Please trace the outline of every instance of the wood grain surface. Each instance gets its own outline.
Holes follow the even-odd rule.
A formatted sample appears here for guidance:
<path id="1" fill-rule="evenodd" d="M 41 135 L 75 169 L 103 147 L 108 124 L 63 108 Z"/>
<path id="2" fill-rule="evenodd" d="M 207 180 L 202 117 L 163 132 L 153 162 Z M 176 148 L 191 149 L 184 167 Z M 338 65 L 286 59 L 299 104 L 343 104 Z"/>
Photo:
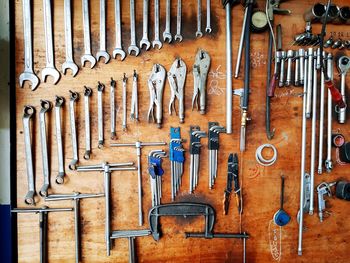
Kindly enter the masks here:
<path id="1" fill-rule="evenodd" d="M 70 89 L 79 92 L 81 96 L 76 110 L 79 144 L 79 164 L 97 164 L 103 161 L 113 162 L 136 161 L 136 152 L 134 148 L 112 148 L 108 145 L 113 142 L 158 141 L 169 142 L 169 131 L 171 126 L 180 126 L 182 138 L 187 139 L 184 148 L 189 149 L 189 125 L 198 125 L 206 132 L 209 121 L 216 121 L 225 126 L 225 62 L 225 13 L 220 1 L 212 1 L 212 33 L 200 39 L 195 39 L 197 0 L 183 1 L 183 42 L 166 44 L 159 50 L 142 51 L 138 57 L 129 56 L 123 61 L 112 59 L 107 65 L 99 61 L 94 69 L 80 66 L 80 58 L 83 53 L 82 6 L 81 1 L 75 0 L 73 6 L 73 40 L 75 62 L 81 67 L 78 74 L 74 79 L 70 74 L 62 75 L 58 84 L 53 86 L 50 78 L 33 92 L 27 84 L 23 89 L 16 83 L 17 153 L 17 201 L 19 207 L 25 207 L 24 200 L 27 187 L 22 118 L 24 105 L 36 106 L 37 113 L 34 119 L 33 132 L 36 189 L 39 190 L 43 182 L 39 134 L 39 111 L 40 99 L 54 101 L 55 95 L 64 96 L 68 102 Z M 251 235 L 247 243 L 247 262 L 349 262 L 350 242 L 349 203 L 335 198 L 326 199 L 331 211 L 330 216 L 321 224 L 316 213 L 312 216 L 305 215 L 305 228 L 302 257 L 297 255 L 298 226 L 296 216 L 299 205 L 302 100 L 300 87 L 280 88 L 272 102 L 272 127 L 276 129 L 276 134 L 271 142 L 278 150 L 278 160 L 273 166 L 264 168 L 255 162 L 255 151 L 258 146 L 268 142 L 265 133 L 265 88 L 268 33 L 252 34 L 251 60 L 252 64 L 250 106 L 249 113 L 252 120 L 247 127 L 247 151 L 239 154 L 241 179 L 243 186 L 244 211 L 242 217 L 242 229 Z M 161 220 L 164 236 L 157 242 L 150 236 L 136 239 L 137 256 L 140 262 L 240 262 L 242 258 L 242 241 L 227 239 L 184 239 L 184 231 L 202 231 L 204 224 L 202 218 L 165 218 Z M 239 152 L 239 126 L 240 118 L 239 99 L 235 96 L 233 111 L 233 135 L 221 134 L 218 161 L 218 177 L 213 190 L 208 190 L 208 157 L 207 142 L 204 138 L 201 154 L 199 185 L 194 194 L 188 194 L 189 184 L 189 154 L 187 150 L 182 186 L 176 201 L 195 201 L 209 203 L 215 208 L 217 216 L 215 232 L 240 232 L 240 218 L 232 199 L 228 216 L 224 216 L 222 210 L 223 193 L 226 183 L 227 161 L 230 152 Z M 167 110 L 170 94 L 169 83 L 164 88 L 163 119 L 163 129 L 157 129 L 156 125 L 147 123 L 146 115 L 149 103 L 147 80 L 154 63 L 160 63 L 168 70 L 176 57 L 180 57 L 186 62 L 188 69 L 185 91 L 185 123 L 180 125 L 177 116 L 169 116 Z M 106 256 L 104 236 L 104 198 L 81 200 L 81 245 L 83 262 L 128 262 L 128 244 L 126 239 L 115 240 L 110 258 Z M 56 185 L 54 181 L 57 173 L 57 153 L 53 111 L 48 116 L 48 133 L 51 180 L 50 193 L 70 193 L 75 190 L 84 193 L 103 193 L 103 175 L 97 172 L 79 173 L 70 171 L 67 166 L 72 157 L 68 109 L 66 102 L 63 112 L 63 120 L 66 181 L 64 185 Z M 113 172 L 111 178 L 112 230 L 143 229 L 148 228 L 148 222 L 142 227 L 138 227 L 137 172 Z M 74 221 L 72 212 L 49 214 L 48 248 L 50 262 L 74 262 Z M 193 80 L 192 69 L 196 52 L 200 48 L 208 51 L 212 61 L 207 83 L 208 99 L 206 116 L 190 110 L 193 91 Z M 18 250 L 19 262 L 39 262 L 39 238 L 38 215 L 20 215 L 18 217 Z M 281 7 L 291 9 L 293 14 L 289 16 L 276 16 L 276 23 L 282 23 L 284 49 L 289 49 L 294 35 L 304 31 L 303 13 L 315 0 L 286 1 Z M 131 103 L 132 74 L 134 69 L 139 73 L 139 100 L 140 122 L 134 123 L 128 119 L 128 131 L 121 131 L 121 81 L 124 72 L 128 77 L 128 117 Z M 33 0 L 33 9 L 34 68 L 39 77 L 45 65 L 45 49 L 42 0 Z M 63 0 L 53 2 L 54 43 L 56 66 L 59 71 L 65 59 Z M 92 140 L 92 156 L 88 162 L 83 159 L 85 143 L 83 97 L 83 85 L 93 88 L 91 103 Z M 17 0 L 15 5 L 16 65 L 16 81 L 24 66 L 23 42 L 22 1 Z M 104 83 L 107 88 L 104 93 L 104 116 L 106 145 L 102 150 L 97 148 L 97 81 Z M 275 212 L 279 209 L 280 174 L 285 174 L 285 209 L 292 217 L 291 223 L 282 228 L 276 227 L 271 221 Z M 151 206 L 149 176 L 147 172 L 147 155 L 150 150 L 161 148 L 169 150 L 165 147 L 147 147 L 142 149 L 142 165 L 143 209 L 145 219 Z M 117 80 L 116 98 L 118 111 L 117 116 L 117 140 L 110 140 L 109 82 L 111 77 Z M 90 0 L 91 40 L 93 55 L 99 49 L 99 0 Z M 232 9 L 232 31 L 233 65 L 235 65 L 242 22 L 243 8 L 239 5 Z M 110 55 L 114 48 L 115 37 L 114 22 L 114 1 L 107 0 L 107 48 Z M 130 36 L 129 0 L 122 1 L 122 38 L 124 50 L 128 48 Z M 316 185 L 324 180 L 330 182 L 341 178 L 349 180 L 349 166 L 335 165 L 332 174 L 315 175 Z M 162 180 L 163 190 L 162 204 L 170 202 L 170 162 L 165 158 L 163 165 L 165 172 Z M 142 0 L 137 0 L 136 5 L 137 43 L 142 39 Z M 149 39 L 153 39 L 154 1 L 150 1 Z M 160 33 L 165 28 L 165 0 L 160 3 Z M 349 26 L 329 25 L 328 31 L 349 33 Z M 176 9 L 177 1 L 173 0 L 171 9 L 173 34 L 176 27 Z M 350 138 L 348 124 L 340 126 L 334 120 L 334 130 L 339 128 L 346 138 Z M 72 203 L 67 201 L 49 203 L 49 207 L 71 207 Z M 242 74 L 239 79 L 232 82 L 235 89 L 243 87 Z M 265 9 L 265 1 L 256 1 L 260 9 Z M 37 196 L 37 207 L 44 205 L 43 200 Z M 203 22 L 205 27 L 205 1 L 203 1 Z M 350 1 L 335 1 L 340 5 L 350 4 Z M 320 31 L 320 25 L 313 25 L 315 33 Z M 310 133 L 308 139 L 308 157 L 310 148 Z M 335 56 L 339 56 L 339 51 L 332 51 Z"/>

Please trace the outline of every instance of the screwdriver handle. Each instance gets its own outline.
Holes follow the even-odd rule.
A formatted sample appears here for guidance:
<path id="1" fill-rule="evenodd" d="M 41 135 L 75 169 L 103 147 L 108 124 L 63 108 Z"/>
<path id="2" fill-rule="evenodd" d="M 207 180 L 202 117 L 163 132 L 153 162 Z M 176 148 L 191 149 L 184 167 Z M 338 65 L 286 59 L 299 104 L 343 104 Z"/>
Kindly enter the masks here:
<path id="1" fill-rule="evenodd" d="M 335 86 L 332 80 L 328 79 L 329 80 L 325 80 L 325 84 L 326 86 L 329 90 L 331 94 L 333 100 L 339 108 L 345 108 L 346 106 L 346 105 L 340 92 Z"/>
<path id="2" fill-rule="evenodd" d="M 268 92 L 268 97 L 274 97 L 274 95 L 277 83 L 278 77 L 278 73 L 275 73 L 272 78 L 270 84 Z"/>

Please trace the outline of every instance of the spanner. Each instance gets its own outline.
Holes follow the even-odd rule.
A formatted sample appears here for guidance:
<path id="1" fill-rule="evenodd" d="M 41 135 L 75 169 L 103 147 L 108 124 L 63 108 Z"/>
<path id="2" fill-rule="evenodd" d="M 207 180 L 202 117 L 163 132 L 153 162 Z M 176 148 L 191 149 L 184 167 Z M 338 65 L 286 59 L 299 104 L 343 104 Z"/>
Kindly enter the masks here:
<path id="1" fill-rule="evenodd" d="M 85 153 L 83 157 L 85 160 L 89 160 L 90 159 L 91 151 L 91 134 L 90 115 L 90 105 L 89 101 L 92 94 L 92 89 L 86 86 L 84 86 L 84 104 L 85 124 Z"/>
<path id="2" fill-rule="evenodd" d="M 138 56 L 140 51 L 136 44 L 136 35 L 135 16 L 135 0 L 130 0 L 130 28 L 131 32 L 130 39 L 130 45 L 128 48 L 128 52 L 130 56 L 134 50 L 134 56 Z"/>
<path id="3" fill-rule="evenodd" d="M 150 50 L 149 49 L 151 45 L 150 41 L 148 39 L 148 25 L 149 7 L 149 0 L 144 0 L 143 3 L 143 36 L 141 41 L 140 42 L 140 48 L 142 48 L 144 44 L 145 46 L 146 44 L 146 50 Z"/>
<path id="4" fill-rule="evenodd" d="M 47 76 L 52 76 L 53 78 L 53 84 L 56 84 L 60 78 L 60 74 L 56 68 L 55 69 L 54 58 L 53 39 L 53 35 L 51 7 L 51 0 L 43 0 L 44 20 L 45 43 L 46 49 L 46 66 L 42 71 L 42 78 L 45 83 L 46 81 Z"/>
<path id="5" fill-rule="evenodd" d="M 103 148 L 104 142 L 104 136 L 103 117 L 103 93 L 105 86 L 105 85 L 99 82 L 98 83 L 98 88 L 97 86 L 98 94 L 98 148 L 101 149 Z"/>
<path id="6" fill-rule="evenodd" d="M 73 55 L 72 38 L 72 31 L 71 10 L 71 0 L 64 0 L 64 16 L 65 36 L 65 40 L 66 58 L 65 62 L 62 65 L 62 70 L 63 74 L 66 74 L 67 69 L 71 69 L 73 77 L 78 73 L 78 67 L 74 61 Z"/>
<path id="7" fill-rule="evenodd" d="M 209 0 L 207 0 L 207 5 L 206 16 L 207 14 L 206 21 L 206 30 L 205 28 L 206 33 L 210 33 L 212 32 L 211 23 L 211 1 Z"/>
<path id="8" fill-rule="evenodd" d="M 51 104 L 49 101 L 45 100 L 40 100 L 41 108 L 39 115 L 40 129 L 40 131 L 41 151 L 42 159 L 43 173 L 44 179 L 44 183 L 39 192 L 39 193 L 42 197 L 46 197 L 48 194 L 48 190 L 50 183 L 50 175 L 48 155 L 47 133 L 46 124 L 46 118 L 45 116 L 48 111 L 51 110 Z"/>
<path id="9" fill-rule="evenodd" d="M 182 1 L 180 0 L 178 0 L 177 7 L 177 29 L 175 37 L 175 41 L 177 41 L 181 42 L 183 39 L 182 35 L 181 34 L 181 24 L 182 8 Z"/>
<path id="10" fill-rule="evenodd" d="M 166 0 L 166 22 L 165 31 L 163 33 L 163 38 L 164 42 L 167 41 L 169 42 L 167 43 L 171 43 L 172 39 L 171 30 L 171 0 Z"/>
<path id="11" fill-rule="evenodd" d="M 75 115 L 75 103 L 79 98 L 79 94 L 70 90 L 69 92 L 71 93 L 70 98 L 70 108 L 69 106 L 70 114 L 70 124 L 71 130 L 72 148 L 73 158 L 70 163 L 69 165 L 69 169 L 71 170 L 75 170 L 76 168 L 76 163 L 77 165 L 79 159 L 78 154 L 78 148 L 77 133 Z"/>
<path id="12" fill-rule="evenodd" d="M 95 66 L 96 62 L 95 56 L 94 58 L 91 53 L 90 33 L 90 28 L 89 9 L 89 0 L 82 0 L 82 4 L 83 14 L 82 13 L 83 18 L 83 22 L 84 40 L 84 54 L 81 58 L 81 62 L 82 66 L 85 66 L 86 61 L 90 62 L 90 67 L 91 69 Z"/>
<path id="13" fill-rule="evenodd" d="M 202 31 L 201 30 L 201 15 L 202 17 L 201 10 L 201 0 L 197 0 L 197 29 L 196 34 L 195 32 L 196 37 L 202 37 L 203 35 Z"/>
<path id="14" fill-rule="evenodd" d="M 123 131 L 126 131 L 127 127 L 127 82 L 128 78 L 127 78 L 125 73 L 124 73 L 122 85 L 122 98 L 123 110 L 122 123 L 122 127 Z"/>
<path id="15" fill-rule="evenodd" d="M 55 103 L 55 120 L 56 132 L 57 148 L 58 168 L 58 175 L 56 176 L 56 180 L 55 180 L 57 184 L 63 184 L 64 182 L 65 171 L 64 166 L 64 160 L 63 139 L 62 135 L 61 118 L 61 112 L 63 105 L 65 101 L 64 97 L 58 96 L 56 96 Z"/>
<path id="16" fill-rule="evenodd" d="M 25 148 L 26 160 L 27 179 L 28 187 L 28 191 L 25 197 L 25 203 L 29 205 L 35 205 L 35 198 L 34 200 L 35 193 L 34 172 L 33 163 L 33 159 L 31 139 L 31 134 L 30 121 L 33 116 L 35 112 L 35 108 L 32 106 L 25 106 L 23 112 L 23 124 Z"/>
<path id="17" fill-rule="evenodd" d="M 131 103 L 130 118 L 131 120 L 135 120 L 137 121 L 139 120 L 138 115 L 138 79 L 138 75 L 136 72 L 136 70 L 134 70 L 133 78 L 132 95 Z"/>
<path id="18" fill-rule="evenodd" d="M 111 140 L 116 139 L 116 120 L 115 103 L 115 97 L 116 81 L 112 78 L 111 77 L 110 88 L 110 110 L 111 128 Z"/>
<path id="19" fill-rule="evenodd" d="M 332 121 L 333 109 L 332 96 L 330 91 L 328 88 L 327 95 L 327 149 L 327 153 L 325 163 L 325 168 L 328 173 L 332 172 L 333 167 L 332 154 Z M 333 58 L 332 53 L 328 53 L 327 58 L 327 74 L 329 79 L 333 80 Z"/>
<path id="20" fill-rule="evenodd" d="M 154 40 L 152 42 L 152 47 L 155 48 L 155 46 L 158 46 L 158 49 L 161 49 L 162 47 L 162 42 L 160 41 L 159 34 L 159 0 L 155 0 L 154 3 L 154 11 L 155 15 L 154 22 Z"/>
<path id="21" fill-rule="evenodd" d="M 338 69 L 341 76 L 341 93 L 344 103 L 346 103 L 346 78 L 347 73 L 350 67 L 350 58 L 346 56 L 343 56 L 339 58 L 338 63 Z M 347 107 L 343 107 L 345 108 L 337 108 L 338 116 L 338 121 L 340 124 L 344 124 L 346 121 L 346 111 Z"/>
<path id="22" fill-rule="evenodd" d="M 117 55 L 120 55 L 122 61 L 125 59 L 126 55 L 125 51 L 122 49 L 121 28 L 121 15 L 120 0 L 115 0 L 115 43 L 115 48 L 113 51 L 113 56 L 115 59 Z"/>
<path id="23" fill-rule="evenodd" d="M 106 50 L 106 7 L 105 0 L 100 0 L 100 50 L 97 52 L 96 57 L 97 61 L 99 61 L 102 56 L 105 60 L 105 64 L 107 64 L 108 63 L 110 59 L 110 55 L 109 54 Z"/>
<path id="24" fill-rule="evenodd" d="M 33 64 L 32 33 L 31 23 L 32 25 L 31 17 L 31 1 L 29 0 L 24 0 L 22 1 L 23 5 L 23 21 L 24 43 L 24 70 L 19 77 L 19 81 L 20 87 L 24 87 L 23 86 L 24 81 L 28 81 L 31 82 L 31 90 L 35 90 L 39 84 L 39 79 L 36 75 L 33 70 Z"/>

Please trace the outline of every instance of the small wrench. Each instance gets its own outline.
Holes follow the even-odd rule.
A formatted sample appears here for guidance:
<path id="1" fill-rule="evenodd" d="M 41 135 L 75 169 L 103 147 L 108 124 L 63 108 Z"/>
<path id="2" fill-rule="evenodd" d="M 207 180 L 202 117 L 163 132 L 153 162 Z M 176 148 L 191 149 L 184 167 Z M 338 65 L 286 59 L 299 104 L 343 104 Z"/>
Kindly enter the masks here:
<path id="1" fill-rule="evenodd" d="M 162 42 L 160 41 L 159 34 L 159 0 L 155 0 L 154 3 L 154 10 L 155 14 L 154 25 L 154 40 L 152 42 L 152 47 L 155 48 L 155 46 L 158 46 L 158 49 L 161 49 L 162 47 Z"/>
<path id="2" fill-rule="evenodd" d="M 205 28 L 206 33 L 210 33 L 212 32 L 211 23 L 211 1 L 209 0 L 207 0 L 207 5 L 206 16 L 207 14 L 206 21 L 207 19 L 206 24 L 206 30 Z"/>
<path id="3" fill-rule="evenodd" d="M 111 117 L 110 115 L 111 121 L 111 140 L 116 139 L 116 120 L 115 103 L 115 97 L 116 81 L 112 78 L 111 77 L 110 88 L 110 111 Z"/>
<path id="4" fill-rule="evenodd" d="M 120 55 L 122 61 L 125 59 L 126 55 L 125 51 L 122 49 L 121 28 L 121 15 L 120 0 L 115 0 L 115 43 L 115 48 L 113 51 L 113 56 L 115 59 L 117 55 Z"/>
<path id="5" fill-rule="evenodd" d="M 175 37 L 175 41 L 177 41 L 181 42 L 183 39 L 182 35 L 181 34 L 181 24 L 182 8 L 182 1 L 180 0 L 178 0 L 177 7 L 177 29 Z"/>
<path id="6" fill-rule="evenodd" d="M 23 112 L 23 123 L 25 148 L 26 160 L 27 179 L 28 183 L 28 191 L 25 197 L 25 203 L 29 205 L 35 205 L 35 198 L 34 200 L 35 192 L 34 174 L 33 161 L 33 156 L 32 151 L 30 121 L 32 118 L 35 112 L 35 108 L 32 106 L 25 106 Z"/>
<path id="7" fill-rule="evenodd" d="M 66 59 L 64 63 L 62 65 L 62 70 L 63 74 L 66 74 L 67 69 L 71 69 L 73 77 L 78 73 L 78 67 L 74 61 L 73 55 L 72 38 L 72 31 L 71 10 L 71 0 L 64 0 L 64 9 L 65 39 Z"/>
<path id="8" fill-rule="evenodd" d="M 150 50 L 149 49 L 151 45 L 150 41 L 148 39 L 148 28 L 149 4 L 149 0 L 144 0 L 143 3 L 143 36 L 141 41 L 140 42 L 140 48 L 142 48 L 144 44 L 145 46 L 146 44 L 146 50 Z"/>
<path id="9" fill-rule="evenodd" d="M 202 37 L 203 35 L 203 33 L 201 31 L 201 15 L 202 17 L 201 10 L 201 0 L 197 0 L 197 30 L 195 35 L 197 36 L 195 37 Z"/>
<path id="10" fill-rule="evenodd" d="M 138 115 L 138 84 L 137 86 L 138 79 L 138 75 L 136 72 L 136 70 L 134 70 L 133 78 L 132 95 L 130 116 L 131 120 L 135 120 L 137 121 L 139 120 Z"/>
<path id="11" fill-rule="evenodd" d="M 45 41 L 46 51 L 46 66 L 42 71 L 42 78 L 45 83 L 46 81 L 47 76 L 52 76 L 54 81 L 53 80 L 53 84 L 56 84 L 60 78 L 60 74 L 56 68 L 55 69 L 54 58 L 53 37 L 52 19 L 51 8 L 51 0 L 43 0 L 44 20 Z"/>
<path id="12" fill-rule="evenodd" d="M 343 56 L 339 58 L 338 63 L 338 69 L 341 76 L 341 93 L 344 103 L 346 103 L 346 78 L 347 73 L 350 67 L 350 58 L 346 56 Z M 340 124 L 344 124 L 346 121 L 346 107 L 343 108 L 336 108 L 338 113 L 338 121 Z"/>
<path id="13" fill-rule="evenodd" d="M 136 44 L 136 35 L 135 16 L 135 0 L 130 0 L 130 28 L 131 32 L 130 41 L 130 45 L 128 48 L 128 52 L 130 56 L 134 50 L 135 57 L 136 56 L 138 56 L 140 51 Z"/>
<path id="14" fill-rule="evenodd" d="M 39 79 L 33 70 L 33 64 L 32 33 L 31 23 L 32 25 L 31 17 L 31 1 L 29 0 L 24 0 L 22 1 L 23 5 L 23 21 L 24 43 L 24 70 L 19 77 L 19 81 L 20 87 L 24 87 L 23 86 L 24 81 L 28 81 L 31 82 L 31 88 L 33 91 L 38 87 L 39 83 Z"/>
<path id="15" fill-rule="evenodd" d="M 97 86 L 98 94 L 98 148 L 101 149 L 103 148 L 104 142 L 104 132 L 103 121 L 103 93 L 105 86 L 105 85 L 99 82 L 98 83 L 98 88 Z"/>
<path id="16" fill-rule="evenodd" d="M 47 112 L 51 109 L 51 104 L 49 101 L 45 100 L 40 100 L 41 108 L 39 115 L 40 129 L 41 152 L 42 158 L 43 173 L 44 179 L 44 183 L 39 192 L 39 193 L 42 197 L 46 197 L 48 194 L 48 190 L 50 183 L 50 176 L 48 150 L 47 135 L 46 122 L 46 118 L 45 116 Z"/>
<path id="17" fill-rule="evenodd" d="M 166 22 L 165 31 L 163 33 L 163 38 L 164 42 L 167 41 L 169 42 L 167 43 L 171 43 L 172 39 L 171 30 L 171 0 L 166 0 Z"/>
<path id="18" fill-rule="evenodd" d="M 99 61 L 102 56 L 105 60 L 105 64 L 107 64 L 108 63 L 110 59 L 110 55 L 109 54 L 106 50 L 106 7 L 105 0 L 100 0 L 100 50 L 97 52 L 96 57 L 97 61 Z"/>
<path id="19" fill-rule="evenodd" d="M 62 137 L 61 116 L 61 112 L 63 105 L 65 101 L 64 97 L 58 96 L 56 96 L 55 103 L 55 115 L 56 133 L 57 147 L 58 167 L 58 175 L 56 176 L 56 180 L 55 180 L 57 184 L 63 184 L 64 182 L 65 171 L 64 166 L 64 158 L 63 141 Z"/>
<path id="20" fill-rule="evenodd" d="M 83 12 L 82 17 L 83 15 L 83 20 L 84 40 L 84 50 L 85 48 L 84 54 L 81 58 L 81 63 L 84 67 L 86 61 L 90 62 L 90 67 L 91 69 L 95 66 L 96 62 L 95 56 L 94 58 L 91 53 L 90 33 L 90 28 L 89 9 L 89 0 L 82 0 L 82 4 Z"/>
<path id="21" fill-rule="evenodd" d="M 127 78 L 125 73 L 124 73 L 122 85 L 122 96 L 123 110 L 122 123 L 122 127 L 123 131 L 126 131 L 127 127 L 127 82 L 128 78 Z"/>
<path id="22" fill-rule="evenodd" d="M 71 170 L 75 170 L 76 168 L 76 163 L 77 165 L 79 159 L 78 154 L 78 148 L 77 133 L 75 115 L 75 103 L 79 98 L 79 94 L 70 90 L 69 92 L 71 93 L 70 98 L 70 120 L 71 132 L 72 146 L 73 158 L 70 163 L 69 165 L 69 169 Z"/>
<path id="23" fill-rule="evenodd" d="M 85 123 L 85 153 L 83 157 L 85 160 L 89 160 L 90 159 L 91 151 L 91 139 L 90 112 L 90 105 L 89 101 L 92 94 L 92 89 L 86 86 L 84 86 L 84 103 Z"/>

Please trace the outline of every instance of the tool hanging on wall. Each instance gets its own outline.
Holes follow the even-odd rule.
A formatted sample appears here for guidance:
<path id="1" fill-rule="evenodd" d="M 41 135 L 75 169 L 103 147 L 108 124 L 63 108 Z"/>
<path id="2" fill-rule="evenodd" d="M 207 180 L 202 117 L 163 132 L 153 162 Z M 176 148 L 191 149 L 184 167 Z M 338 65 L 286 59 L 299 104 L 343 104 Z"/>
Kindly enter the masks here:
<path id="1" fill-rule="evenodd" d="M 132 91 L 131 106 L 130 115 L 130 119 L 133 120 L 137 122 L 139 121 L 138 110 L 138 75 L 136 72 L 136 70 L 134 70 L 132 87 Z"/>
<path id="2" fill-rule="evenodd" d="M 328 173 L 330 173 L 331 172 L 333 168 L 333 164 L 331 151 L 332 147 L 332 123 L 333 107 L 331 91 L 328 88 L 327 95 L 327 156 L 325 162 L 325 168 Z M 328 77 L 332 82 L 333 80 L 333 57 L 331 53 L 328 53 L 327 58 L 327 67 L 327 73 Z M 322 71 L 324 76 L 326 75 L 324 71 Z"/>
<path id="3" fill-rule="evenodd" d="M 58 184 L 63 184 L 65 175 L 64 160 L 63 139 L 62 132 L 62 128 L 61 124 L 62 120 L 61 116 L 62 112 L 61 113 L 65 101 L 64 97 L 58 96 L 56 96 L 55 101 L 55 123 L 56 133 L 57 149 L 58 169 L 58 173 L 56 177 L 55 182 Z"/>
<path id="4" fill-rule="evenodd" d="M 123 110 L 122 123 L 122 127 L 123 131 L 126 131 L 127 129 L 127 82 L 128 78 L 127 78 L 125 73 L 124 73 L 122 81 L 122 98 Z"/>
<path id="5" fill-rule="evenodd" d="M 122 27 L 121 18 L 121 13 L 120 0 L 114 0 L 114 6 L 115 26 L 115 48 L 113 51 L 113 56 L 116 60 L 117 56 L 118 55 L 119 55 L 122 62 L 125 59 L 126 55 L 125 51 L 124 51 L 122 46 L 122 42 L 121 25 Z"/>
<path id="6" fill-rule="evenodd" d="M 226 188 L 224 192 L 223 209 L 223 214 L 226 215 L 228 214 L 229 206 L 231 197 L 232 187 L 232 180 L 234 183 L 234 191 L 238 213 L 241 214 L 243 210 L 242 207 L 242 202 L 241 189 L 239 181 L 239 172 L 238 168 L 239 168 L 238 158 L 237 154 L 233 154 L 231 153 L 228 158 L 228 161 L 227 166 L 228 164 L 227 173 L 227 179 Z"/>
<path id="7" fill-rule="evenodd" d="M 145 49 L 148 51 L 151 45 L 151 44 L 148 38 L 148 32 L 149 8 L 149 0 L 143 0 L 143 34 L 142 38 L 140 42 L 140 48 L 142 48 L 145 44 Z"/>
<path id="8" fill-rule="evenodd" d="M 110 55 L 109 54 L 106 50 L 106 5 L 105 0 L 100 0 L 100 45 L 99 50 L 96 55 L 96 60 L 99 61 L 103 56 L 104 60 L 105 65 L 106 64 L 108 63 L 110 59 Z"/>
<path id="9" fill-rule="evenodd" d="M 171 0 L 166 0 L 166 16 L 165 23 L 166 21 L 165 28 L 165 29 L 163 33 L 163 40 L 164 42 L 168 41 L 168 43 L 171 43 L 172 39 L 171 30 Z"/>
<path id="10" fill-rule="evenodd" d="M 320 75 L 320 100 L 319 104 L 320 110 L 319 132 L 319 136 L 318 159 L 318 174 L 322 174 L 323 160 L 323 155 L 324 136 L 324 118 L 325 98 L 325 87 L 324 78 L 324 74 L 321 70 Z M 327 56 L 325 51 L 324 53 L 323 51 L 323 59 L 325 60 Z M 322 62 L 325 63 L 325 62 L 326 61 Z"/>
<path id="11" fill-rule="evenodd" d="M 162 196 L 162 176 L 164 173 L 164 171 L 162 167 L 162 158 L 163 158 L 167 157 L 165 151 L 161 150 L 153 150 L 149 152 L 148 157 L 148 171 L 150 175 L 150 181 L 152 200 L 152 207 L 153 207 L 160 204 Z"/>
<path id="12" fill-rule="evenodd" d="M 91 151 L 91 134 L 90 115 L 90 98 L 92 95 L 92 89 L 88 87 L 84 86 L 84 103 L 85 123 L 85 152 L 84 156 L 83 156 L 85 160 L 89 160 L 90 159 Z"/>
<path id="13" fill-rule="evenodd" d="M 110 115 L 111 133 L 111 140 L 112 140 L 116 139 L 117 135 L 116 134 L 116 110 L 115 99 L 116 85 L 116 81 L 112 78 L 111 77 L 110 86 Z"/>
<path id="14" fill-rule="evenodd" d="M 103 118 L 104 120 L 103 113 L 104 113 L 103 108 L 103 94 L 105 87 L 105 85 L 100 82 L 98 82 L 97 91 L 97 102 L 98 111 L 97 109 L 98 115 L 98 147 L 99 149 L 103 148 L 104 142 L 104 131 Z"/>
<path id="15" fill-rule="evenodd" d="M 289 223 L 289 222 L 291 218 L 283 208 L 284 198 L 284 188 L 285 178 L 282 174 L 281 179 L 281 189 L 280 204 L 280 208 L 274 215 L 273 219 L 275 224 L 279 226 L 284 226 Z"/>
<path id="16" fill-rule="evenodd" d="M 318 213 L 320 221 L 321 222 L 323 222 L 324 216 L 325 214 L 329 215 L 329 213 L 325 211 L 326 207 L 326 202 L 325 197 L 327 194 L 330 198 L 332 196 L 331 187 L 337 184 L 336 183 L 336 182 L 329 183 L 323 182 L 317 186 L 318 202 Z"/>
<path id="17" fill-rule="evenodd" d="M 350 57 L 344 56 L 343 56 L 338 59 L 337 67 L 341 78 L 341 83 L 340 92 L 342 96 L 342 100 L 346 103 L 346 77 L 348 71 L 350 67 Z M 346 111 L 347 107 L 341 108 L 338 109 L 336 105 L 336 109 L 335 109 L 338 114 L 338 121 L 340 124 L 344 124 L 346 121 Z"/>
<path id="18" fill-rule="evenodd" d="M 79 159 L 78 152 L 78 148 L 77 131 L 76 126 L 75 109 L 75 105 L 77 100 L 79 100 L 79 93 L 70 90 L 70 101 L 69 105 L 70 117 L 71 139 L 72 143 L 72 149 L 73 157 L 69 165 L 69 169 L 71 170 L 75 170 Z"/>
<path id="19" fill-rule="evenodd" d="M 89 1 L 87 0 L 82 0 L 82 12 L 83 26 L 84 46 L 84 52 L 81 58 L 81 64 L 84 68 L 86 62 L 90 62 L 90 68 L 92 69 L 96 64 L 96 59 L 92 54 L 91 50 L 90 29 L 90 22 L 89 5 Z"/>
<path id="20" fill-rule="evenodd" d="M 175 41 L 182 42 L 183 38 L 181 34 L 181 28 L 182 6 L 182 0 L 177 0 L 177 11 L 176 28 L 176 33 L 175 38 L 174 36 Z"/>

